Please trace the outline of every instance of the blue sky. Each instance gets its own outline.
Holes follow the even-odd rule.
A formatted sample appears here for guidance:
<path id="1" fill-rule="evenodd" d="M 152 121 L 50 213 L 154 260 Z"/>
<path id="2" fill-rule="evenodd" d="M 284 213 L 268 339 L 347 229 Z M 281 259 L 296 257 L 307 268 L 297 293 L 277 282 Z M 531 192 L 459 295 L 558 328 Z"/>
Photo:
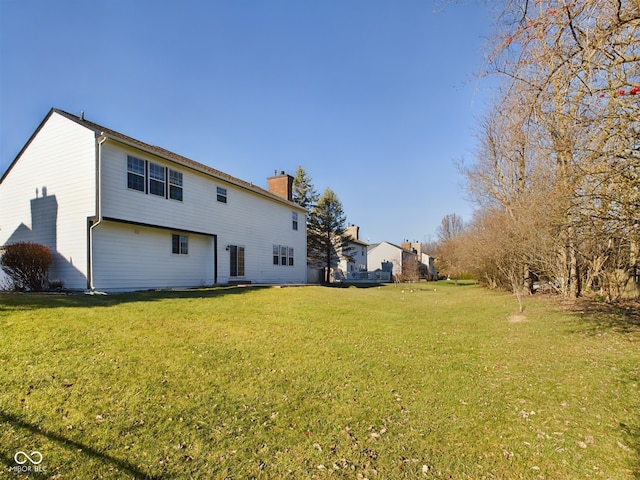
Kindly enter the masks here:
<path id="1" fill-rule="evenodd" d="M 149 0 L 0 0 L 0 172 L 4 172 L 51 107 L 63 109 L 135 138 L 162 147 L 263 187 L 276 169 L 292 173 L 301 164 L 320 193 L 330 186 L 342 201 L 348 222 L 359 225 L 361 238 L 370 242 L 432 239 L 443 215 L 454 212 L 469 220 L 473 207 L 467 203 L 455 162 L 472 160 L 475 143 L 473 132 L 491 94 L 488 81 L 476 77 L 483 67 L 483 48 L 492 26 L 487 8 L 474 0 L 445 3 L 439 0 L 321 0 L 210 0 L 153 1 Z"/>

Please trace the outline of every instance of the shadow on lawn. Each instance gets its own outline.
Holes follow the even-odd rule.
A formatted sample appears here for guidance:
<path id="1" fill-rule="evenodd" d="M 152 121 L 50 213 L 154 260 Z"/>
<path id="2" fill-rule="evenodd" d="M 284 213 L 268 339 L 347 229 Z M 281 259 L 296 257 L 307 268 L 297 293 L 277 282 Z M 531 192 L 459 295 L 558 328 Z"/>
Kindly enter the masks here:
<path id="1" fill-rule="evenodd" d="M 273 288 L 258 286 L 246 287 L 226 286 L 224 287 L 216 287 L 196 289 L 174 290 L 159 290 L 93 295 L 81 293 L 66 294 L 62 293 L 58 294 L 10 293 L 0 293 L 0 312 L 5 311 L 28 310 L 45 308 L 74 307 L 108 307 L 126 303 L 158 301 L 168 299 L 204 299 L 215 298 L 230 295 L 240 295 L 259 288 Z"/>
<path id="2" fill-rule="evenodd" d="M 593 333 L 598 333 L 604 329 L 609 329 L 621 333 L 640 333 L 640 301 L 634 300 L 621 301 L 613 304 L 597 302 L 587 298 L 581 298 L 564 304 L 563 309 L 572 313 L 578 314 L 582 320 Z"/>
<path id="3" fill-rule="evenodd" d="M 588 298 L 582 298 L 562 305 L 564 310 L 579 315 L 582 325 L 578 331 L 594 335 L 599 335 L 608 330 L 640 339 L 640 302 L 636 300 L 626 300 L 611 304 L 594 301 Z M 624 444 L 619 445 L 626 450 L 628 449 L 635 453 L 631 467 L 634 478 L 640 480 L 640 426 L 635 418 L 636 424 L 623 423 L 619 425 L 624 437 Z M 628 384 L 637 384 L 640 380 L 639 374 L 634 372 L 629 375 L 623 375 L 618 381 Z"/>
<path id="4" fill-rule="evenodd" d="M 44 436 L 49 440 L 58 444 L 68 450 L 74 450 L 82 455 L 88 456 L 101 462 L 118 468 L 122 473 L 134 476 L 135 478 L 158 479 L 167 477 L 153 476 L 149 475 L 141 471 L 135 466 L 99 451 L 85 444 L 66 438 L 61 435 L 44 430 L 37 426 L 29 423 L 18 417 L 12 414 L 4 412 L 0 412 L 0 422 L 9 423 L 13 426 L 30 431 L 33 435 Z M 16 466 L 15 460 L 5 458 L 2 454 L 2 460 L 6 461 L 7 468 L 11 466 Z M 49 478 L 51 466 L 46 464 L 47 474 L 36 478 Z M 44 458 L 46 459 L 46 452 L 41 452 Z M 30 476 L 40 472 L 30 472 Z"/>
<path id="5" fill-rule="evenodd" d="M 630 448 L 636 453 L 635 457 L 634 464 L 631 464 L 632 472 L 635 478 L 640 480 L 640 426 L 635 427 L 622 423 L 621 422 L 620 426 L 623 433 L 624 433 L 625 439 L 627 443 L 626 448 Z"/>

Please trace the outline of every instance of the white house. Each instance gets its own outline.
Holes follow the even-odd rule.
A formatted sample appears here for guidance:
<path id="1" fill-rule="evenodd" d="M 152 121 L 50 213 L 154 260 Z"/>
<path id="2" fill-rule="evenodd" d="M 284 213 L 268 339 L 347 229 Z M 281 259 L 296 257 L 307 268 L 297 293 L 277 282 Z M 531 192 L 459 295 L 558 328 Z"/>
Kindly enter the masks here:
<path id="1" fill-rule="evenodd" d="M 341 271 L 346 280 L 355 280 L 360 279 L 360 273 L 367 272 L 367 243 L 359 239 L 359 226 L 351 225 L 346 228 L 345 233 L 346 240 L 345 247 L 348 255 L 340 255 L 337 268 Z"/>
<path id="2" fill-rule="evenodd" d="M 268 179 L 269 191 L 161 148 L 147 144 L 58 109 L 52 109 L 0 179 L 0 246 L 20 241 L 31 241 L 49 246 L 55 254 L 49 277 L 63 282 L 65 288 L 111 291 L 200 286 L 238 282 L 269 283 L 301 283 L 306 281 L 306 211 L 291 201 L 291 177 L 282 173 Z"/>
<path id="3" fill-rule="evenodd" d="M 388 242 L 382 242 L 369 246 L 367 253 L 367 260 L 370 269 L 374 270 L 379 269 L 386 271 L 391 271 L 391 275 L 402 275 L 407 273 L 406 271 L 411 265 L 415 271 L 419 265 L 417 253 L 411 249 L 411 245 L 404 245 L 401 247 Z"/>
<path id="4" fill-rule="evenodd" d="M 421 263 L 424 267 L 424 275 L 427 280 L 438 280 L 438 271 L 435 266 L 435 257 L 432 256 L 425 253 L 421 253 Z"/>
<path id="5" fill-rule="evenodd" d="M 407 256 L 412 254 L 410 251 L 394 244 L 385 241 L 377 244 L 370 245 L 368 249 L 368 262 L 369 268 L 373 270 L 380 269 L 388 272 L 390 267 L 392 275 L 401 275 L 403 272 L 403 265 Z"/>

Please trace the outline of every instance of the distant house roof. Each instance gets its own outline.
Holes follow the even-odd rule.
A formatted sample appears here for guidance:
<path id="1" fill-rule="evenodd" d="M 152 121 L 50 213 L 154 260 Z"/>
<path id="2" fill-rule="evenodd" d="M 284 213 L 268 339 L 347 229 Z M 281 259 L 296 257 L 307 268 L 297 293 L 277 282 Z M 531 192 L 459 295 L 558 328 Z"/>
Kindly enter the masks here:
<path id="1" fill-rule="evenodd" d="M 372 244 L 368 246 L 368 251 L 372 250 L 380 245 L 385 244 L 389 245 L 399 250 L 410 253 L 414 254 L 416 253 L 412 251 L 392 243 L 390 242 L 384 241 L 376 244 Z"/>
<path id="2" fill-rule="evenodd" d="M 299 210 L 306 211 L 301 206 L 284 198 L 255 185 L 193 160 L 160 147 L 148 144 L 85 119 L 84 116 L 77 116 L 56 108 L 52 108 L 43 121 L 0 179 L 1 183 L 25 149 L 52 114 L 56 113 L 93 131 L 98 136 L 104 135 L 108 139 L 116 141 L 171 161 L 239 187 L 288 205 Z"/>
<path id="3" fill-rule="evenodd" d="M 347 241 L 353 244 L 369 247 L 369 246 L 365 241 L 353 238 L 353 236 L 349 235 L 348 235 L 344 237 Z"/>

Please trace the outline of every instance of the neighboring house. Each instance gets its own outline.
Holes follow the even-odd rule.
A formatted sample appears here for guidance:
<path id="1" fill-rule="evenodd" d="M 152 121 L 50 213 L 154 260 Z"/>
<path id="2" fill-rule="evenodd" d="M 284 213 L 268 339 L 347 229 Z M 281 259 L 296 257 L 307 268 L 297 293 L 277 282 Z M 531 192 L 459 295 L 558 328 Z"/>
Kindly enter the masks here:
<path id="1" fill-rule="evenodd" d="M 147 144 L 58 109 L 52 109 L 0 179 L 0 247 L 18 241 L 29 241 L 48 245 L 54 254 L 49 278 L 64 281 L 64 288 L 112 291 L 202 286 L 235 282 L 272 283 L 302 283 L 306 281 L 306 211 L 291 201 L 291 177 L 282 173 L 268 179 L 269 191 L 158 147 Z"/>
<path id="2" fill-rule="evenodd" d="M 438 276 L 438 272 L 435 266 L 435 258 L 427 254 L 422 251 L 422 246 L 420 242 L 410 242 L 406 240 L 400 245 L 405 249 L 409 250 L 415 254 L 419 264 L 419 272 L 420 278 L 430 280 L 437 280 Z"/>
<path id="3" fill-rule="evenodd" d="M 390 271 L 393 275 L 400 276 L 406 276 L 431 280 L 437 279 L 438 273 L 434 265 L 435 258 L 423 252 L 420 242 L 414 242 L 404 241 L 400 246 L 387 242 L 371 245 L 368 250 L 368 265 L 372 270 L 379 269 L 386 271 Z"/>
<path id="4" fill-rule="evenodd" d="M 438 280 L 438 272 L 435 266 L 435 257 L 429 255 L 425 253 L 421 253 L 421 259 L 422 257 L 421 263 L 424 267 L 424 273 L 420 275 L 428 280 Z"/>
<path id="5" fill-rule="evenodd" d="M 344 250 L 346 255 L 341 253 L 337 268 L 343 273 L 345 280 L 356 279 L 360 279 L 359 272 L 367 272 L 367 243 L 359 239 L 359 226 L 351 225 L 345 230 L 345 237 L 346 241 Z"/>
<path id="6" fill-rule="evenodd" d="M 417 261 L 417 255 L 409 249 L 385 241 L 380 243 L 368 246 L 367 259 L 368 265 L 371 270 L 380 269 L 384 271 L 388 271 L 390 266 L 392 275 L 398 276 L 403 274 L 410 262 Z"/>

